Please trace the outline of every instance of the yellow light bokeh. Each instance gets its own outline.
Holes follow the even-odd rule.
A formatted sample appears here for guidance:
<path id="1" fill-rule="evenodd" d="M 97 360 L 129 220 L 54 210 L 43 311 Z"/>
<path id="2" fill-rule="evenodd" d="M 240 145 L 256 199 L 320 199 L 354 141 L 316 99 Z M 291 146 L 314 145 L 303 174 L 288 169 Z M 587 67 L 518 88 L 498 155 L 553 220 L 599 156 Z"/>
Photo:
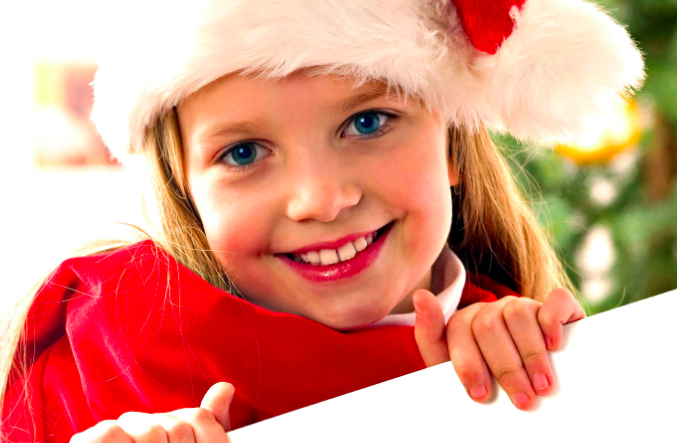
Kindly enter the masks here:
<path id="1" fill-rule="evenodd" d="M 582 165 L 586 164 L 605 163 L 621 152 L 635 147 L 641 138 L 642 132 L 642 117 L 638 105 L 634 101 L 626 105 L 616 108 L 611 112 L 597 121 L 598 125 L 592 126 L 573 143 L 557 145 L 554 149 L 561 155 L 571 159 L 577 163 Z"/>

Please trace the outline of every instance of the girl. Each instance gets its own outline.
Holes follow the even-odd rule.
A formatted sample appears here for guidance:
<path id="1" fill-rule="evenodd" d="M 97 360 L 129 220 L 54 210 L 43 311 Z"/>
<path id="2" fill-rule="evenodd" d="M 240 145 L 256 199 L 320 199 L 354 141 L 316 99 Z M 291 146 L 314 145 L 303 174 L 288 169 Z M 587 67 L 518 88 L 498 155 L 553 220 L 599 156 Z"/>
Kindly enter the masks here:
<path id="1" fill-rule="evenodd" d="M 481 402 L 491 397 L 491 372 L 519 409 L 528 409 L 552 389 L 553 379 L 546 352 L 560 346 L 562 324 L 584 317 L 559 262 L 516 188 L 505 163 L 487 135 L 485 126 L 511 131 L 516 137 L 553 142 L 576 132 L 619 93 L 642 83 L 642 58 L 623 29 L 599 9 L 583 1 L 532 0 L 495 2 L 416 0 L 356 2 L 341 0 L 222 0 L 140 12 L 143 34 L 122 36 L 111 56 L 103 60 L 94 82 L 96 102 L 92 118 L 113 154 L 127 162 L 141 161 L 154 192 L 159 230 L 148 240 L 65 261 L 16 314 L 3 347 L 3 434 L 9 441 L 36 440 L 65 441 L 78 432 L 77 441 L 225 441 L 227 431 L 451 359 L 470 397 Z"/>

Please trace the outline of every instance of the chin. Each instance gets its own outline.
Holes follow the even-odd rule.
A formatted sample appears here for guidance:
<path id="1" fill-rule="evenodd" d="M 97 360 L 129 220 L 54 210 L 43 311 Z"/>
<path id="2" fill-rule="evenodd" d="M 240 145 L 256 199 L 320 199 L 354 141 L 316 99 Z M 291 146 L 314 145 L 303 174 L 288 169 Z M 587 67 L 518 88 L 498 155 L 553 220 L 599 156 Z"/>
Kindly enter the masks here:
<path id="1" fill-rule="evenodd" d="M 312 319 L 326 326 L 339 331 L 350 331 L 360 329 L 368 326 L 384 318 L 390 311 L 386 309 L 378 311 L 372 309 L 367 312 L 353 310 L 349 312 L 343 312 L 338 315 L 319 316 Z"/>

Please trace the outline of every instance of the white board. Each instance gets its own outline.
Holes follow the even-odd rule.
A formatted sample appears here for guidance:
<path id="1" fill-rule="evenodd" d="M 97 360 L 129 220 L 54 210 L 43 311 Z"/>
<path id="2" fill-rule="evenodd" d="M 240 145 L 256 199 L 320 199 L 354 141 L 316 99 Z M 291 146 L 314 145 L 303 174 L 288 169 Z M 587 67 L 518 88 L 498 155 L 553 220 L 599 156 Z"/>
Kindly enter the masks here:
<path id="1" fill-rule="evenodd" d="M 536 406 L 529 412 L 517 410 L 495 382 L 494 400 L 480 405 L 469 399 L 450 362 L 442 364 L 249 426 L 229 433 L 232 443 L 292 441 L 298 443 L 339 442 L 389 442 L 520 441 L 556 442 L 589 441 L 677 441 L 677 379 L 677 290 L 608 311 L 565 326 L 563 348 L 550 354 L 555 376 L 555 390 L 550 396 L 540 398 Z"/>

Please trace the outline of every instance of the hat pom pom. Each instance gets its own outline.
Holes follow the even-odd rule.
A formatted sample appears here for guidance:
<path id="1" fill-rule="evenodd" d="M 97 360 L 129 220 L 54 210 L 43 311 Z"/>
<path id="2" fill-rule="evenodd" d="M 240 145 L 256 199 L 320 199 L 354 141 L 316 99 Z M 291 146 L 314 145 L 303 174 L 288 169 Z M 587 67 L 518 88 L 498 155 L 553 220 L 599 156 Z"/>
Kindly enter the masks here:
<path id="1" fill-rule="evenodd" d="M 513 31 L 493 55 L 482 54 L 476 64 L 485 83 L 485 119 L 493 129 L 506 130 L 519 139 L 549 144 L 568 141 L 585 130 L 598 114 L 603 114 L 623 98 L 631 96 L 642 84 L 645 79 L 643 57 L 625 29 L 595 5 L 581 0 L 528 0 L 521 6 L 513 6 L 509 12 L 515 24 Z"/>

